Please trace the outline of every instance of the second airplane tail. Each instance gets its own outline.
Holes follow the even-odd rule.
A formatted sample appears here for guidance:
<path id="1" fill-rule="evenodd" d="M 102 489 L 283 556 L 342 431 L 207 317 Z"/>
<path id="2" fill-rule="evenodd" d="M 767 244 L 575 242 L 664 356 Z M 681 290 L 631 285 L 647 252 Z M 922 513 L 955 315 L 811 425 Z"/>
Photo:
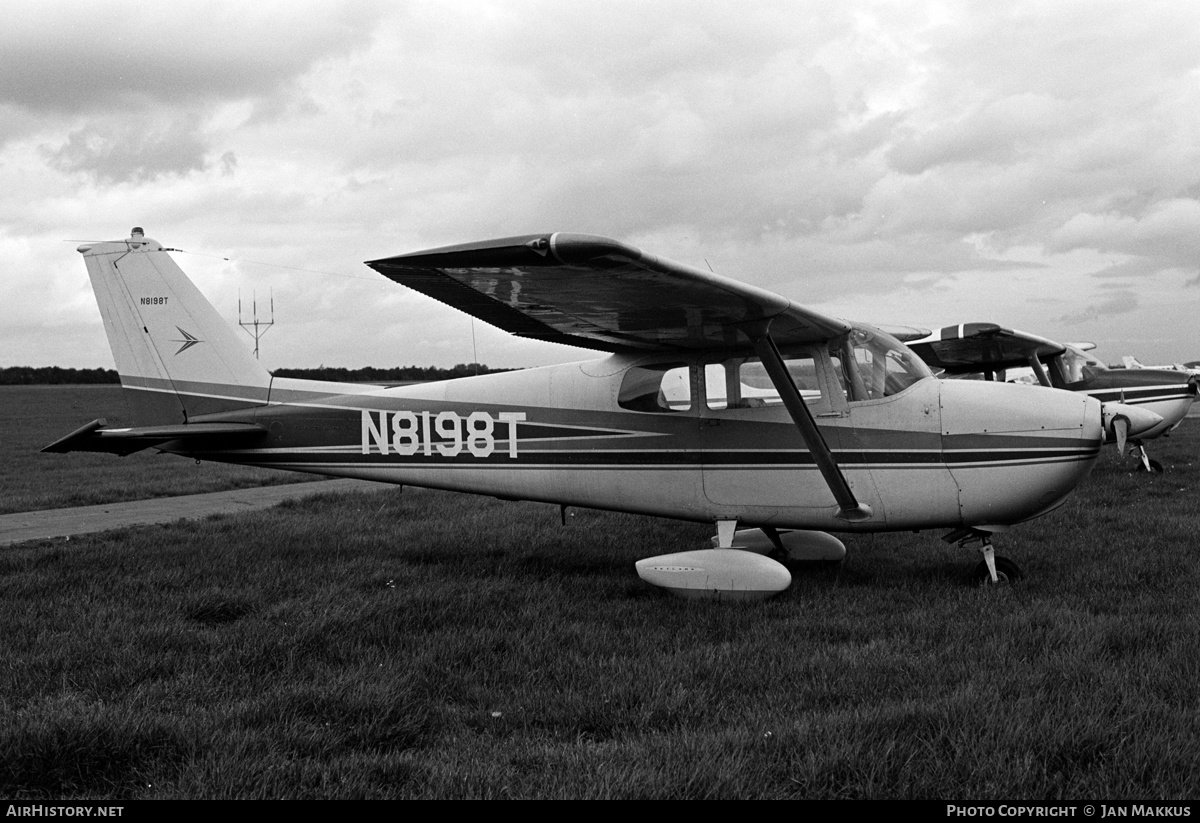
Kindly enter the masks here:
<path id="1" fill-rule="evenodd" d="M 78 250 L 83 254 L 123 387 L 135 398 L 132 409 L 137 425 L 186 422 L 196 416 L 266 404 L 272 379 L 229 324 L 224 321 L 158 242 L 145 237 L 140 228 L 134 228 L 127 240 L 82 245 Z"/>

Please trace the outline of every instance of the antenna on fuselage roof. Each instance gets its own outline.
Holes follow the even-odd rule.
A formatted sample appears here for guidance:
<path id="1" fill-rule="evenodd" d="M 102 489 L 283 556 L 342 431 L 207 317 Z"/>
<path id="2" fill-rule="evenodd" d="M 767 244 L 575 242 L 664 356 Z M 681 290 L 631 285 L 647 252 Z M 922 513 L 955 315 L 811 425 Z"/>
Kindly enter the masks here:
<path id="1" fill-rule="evenodd" d="M 252 311 L 253 319 L 247 322 L 242 319 L 242 302 L 240 289 L 238 303 L 239 309 L 239 325 L 249 334 L 254 337 L 255 342 L 254 353 L 256 359 L 258 359 L 260 350 L 259 345 L 260 340 L 274 323 L 273 296 L 273 289 L 270 296 L 270 305 L 271 317 L 269 321 L 259 321 L 257 313 L 257 307 L 256 292 L 252 295 Z"/>

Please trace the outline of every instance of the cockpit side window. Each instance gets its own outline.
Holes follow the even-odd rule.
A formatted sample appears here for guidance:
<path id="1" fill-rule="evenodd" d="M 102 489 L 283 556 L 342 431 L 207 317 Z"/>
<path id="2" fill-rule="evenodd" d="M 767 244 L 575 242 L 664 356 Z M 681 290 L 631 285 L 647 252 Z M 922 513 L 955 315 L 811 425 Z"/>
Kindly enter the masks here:
<path id="1" fill-rule="evenodd" d="M 690 369 L 686 364 L 669 363 L 632 367 L 625 373 L 618 395 L 618 405 L 622 408 L 633 411 L 660 413 L 686 412 L 692 408 L 692 397 Z"/>

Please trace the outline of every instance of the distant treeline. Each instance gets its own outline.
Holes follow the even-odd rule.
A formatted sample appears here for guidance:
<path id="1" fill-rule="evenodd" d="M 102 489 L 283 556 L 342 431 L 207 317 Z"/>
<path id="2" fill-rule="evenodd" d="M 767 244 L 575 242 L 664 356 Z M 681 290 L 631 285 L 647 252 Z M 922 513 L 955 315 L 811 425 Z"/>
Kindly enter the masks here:
<path id="1" fill-rule="evenodd" d="M 357 369 L 348 369 L 340 367 L 322 367 L 303 369 L 277 369 L 273 371 L 274 376 L 336 382 L 364 382 L 375 383 L 426 382 L 507 371 L 512 369 L 492 369 L 483 364 L 459 364 L 451 368 L 425 367 L 410 366 L 406 367 L 380 368 L 368 367 Z"/>
<path id="2" fill-rule="evenodd" d="M 273 372 L 275 376 L 339 382 L 397 383 L 418 381 L 423 382 L 443 380 L 472 375 L 502 372 L 510 369 L 492 369 L 482 364 L 459 364 L 451 368 L 409 366 L 405 367 L 348 369 L 339 367 L 322 367 L 303 369 L 277 369 Z M 116 384 L 120 382 L 116 371 L 109 369 L 83 369 L 52 367 L 21 367 L 0 367 L 0 385 L 91 384 Z"/>
<path id="3" fill-rule="evenodd" d="M 115 370 L 99 368 L 91 369 L 83 369 L 52 367 L 36 367 L 21 366 L 0 368 L 0 385 L 68 384 L 119 384 L 119 377 Z"/>

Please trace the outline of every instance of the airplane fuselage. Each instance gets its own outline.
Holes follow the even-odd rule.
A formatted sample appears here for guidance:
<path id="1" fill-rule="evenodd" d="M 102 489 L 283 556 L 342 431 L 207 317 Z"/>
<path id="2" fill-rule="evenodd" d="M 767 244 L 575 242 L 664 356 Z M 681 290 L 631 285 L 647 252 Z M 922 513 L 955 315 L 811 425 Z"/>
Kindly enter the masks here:
<path id="1" fill-rule="evenodd" d="M 838 518 L 838 508 L 785 408 L 751 397 L 736 408 L 715 385 L 712 362 L 616 355 L 593 361 L 394 388 L 273 379 L 267 404 L 196 418 L 190 422 L 247 422 L 266 429 L 259 441 L 203 450 L 163 449 L 205 459 L 562 504 L 704 521 L 737 520 L 747 524 L 841 531 L 876 531 L 965 526 L 1002 526 L 1028 519 L 1060 504 L 1093 465 L 1102 438 L 1099 403 L 1082 395 L 1001 384 L 921 379 L 895 395 L 849 403 L 835 392 L 808 402 L 855 495 L 873 509 L 870 519 L 852 524 Z M 661 381 L 659 405 L 631 396 L 629 386 L 646 373 Z"/>

